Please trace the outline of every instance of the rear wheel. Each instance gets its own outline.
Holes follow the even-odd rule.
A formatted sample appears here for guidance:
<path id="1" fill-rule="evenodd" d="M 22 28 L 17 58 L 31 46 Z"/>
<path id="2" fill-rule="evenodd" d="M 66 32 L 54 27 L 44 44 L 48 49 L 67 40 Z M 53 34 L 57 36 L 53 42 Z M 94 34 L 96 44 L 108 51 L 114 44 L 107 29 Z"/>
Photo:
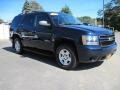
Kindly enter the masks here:
<path id="1" fill-rule="evenodd" d="M 58 47 L 56 51 L 56 56 L 57 62 L 61 68 L 69 70 L 69 69 L 73 69 L 77 67 L 78 63 L 74 49 L 72 46 L 64 45 L 62 45 Z"/>
<path id="2" fill-rule="evenodd" d="M 14 41 L 14 48 L 16 52 L 16 53 L 21 54 L 23 50 L 22 44 L 20 39 L 16 38 Z"/>

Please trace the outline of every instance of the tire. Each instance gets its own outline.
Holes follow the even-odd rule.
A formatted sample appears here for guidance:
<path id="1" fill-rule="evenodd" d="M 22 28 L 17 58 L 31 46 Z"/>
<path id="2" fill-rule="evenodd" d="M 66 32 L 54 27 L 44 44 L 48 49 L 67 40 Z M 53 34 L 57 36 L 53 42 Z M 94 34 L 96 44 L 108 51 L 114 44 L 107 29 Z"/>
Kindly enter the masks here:
<path id="1" fill-rule="evenodd" d="M 15 47 L 14 43 L 14 39 L 12 39 L 12 46 L 13 50 Z"/>
<path id="2" fill-rule="evenodd" d="M 14 48 L 17 54 L 22 54 L 23 50 L 23 47 L 20 39 L 19 38 L 15 38 L 17 39 L 14 39 L 14 44 L 13 42 Z"/>
<path id="3" fill-rule="evenodd" d="M 62 68 L 66 70 L 70 70 L 75 69 L 78 65 L 78 61 L 73 47 L 69 45 L 70 46 L 63 44 L 65 45 L 60 45 L 56 50 L 56 58 L 58 65 Z"/>

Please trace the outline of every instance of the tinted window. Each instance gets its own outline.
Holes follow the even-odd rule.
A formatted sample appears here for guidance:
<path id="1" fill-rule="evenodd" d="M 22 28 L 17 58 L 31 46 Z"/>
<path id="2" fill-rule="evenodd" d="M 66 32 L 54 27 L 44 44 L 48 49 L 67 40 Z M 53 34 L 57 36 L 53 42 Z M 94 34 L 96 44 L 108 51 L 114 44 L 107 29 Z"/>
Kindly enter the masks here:
<path id="1" fill-rule="evenodd" d="M 23 20 L 23 25 L 28 26 L 34 26 L 35 24 L 35 15 L 26 15 L 24 21 Z"/>
<path id="2" fill-rule="evenodd" d="M 20 23 L 22 20 L 22 16 L 16 16 L 13 20 L 11 26 L 13 27 L 17 27 Z"/>
<path id="3" fill-rule="evenodd" d="M 54 24 L 58 25 L 59 24 L 59 20 L 58 17 L 54 16 L 51 16 L 54 22 Z"/>
<path id="4" fill-rule="evenodd" d="M 42 13 L 38 15 L 37 16 L 37 20 L 36 25 L 38 26 L 39 25 L 39 21 L 48 21 L 46 22 L 50 23 L 50 20 L 47 14 L 43 13 Z"/>

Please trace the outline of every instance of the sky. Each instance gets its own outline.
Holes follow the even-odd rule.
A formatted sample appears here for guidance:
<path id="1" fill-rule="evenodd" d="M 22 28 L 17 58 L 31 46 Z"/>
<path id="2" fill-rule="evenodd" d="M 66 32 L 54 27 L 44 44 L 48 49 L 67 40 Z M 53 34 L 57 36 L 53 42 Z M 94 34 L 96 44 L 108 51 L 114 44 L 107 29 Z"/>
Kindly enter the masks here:
<path id="1" fill-rule="evenodd" d="M 95 18 L 99 15 L 97 15 L 97 12 L 100 8 L 101 10 L 103 6 L 102 2 L 103 4 L 103 0 L 36 0 L 44 9 L 46 11 L 52 11 L 59 12 L 63 6 L 64 7 L 65 5 L 69 6 L 72 11 L 73 15 L 77 17 L 84 16 L 89 16 L 93 18 Z M 14 16 L 19 15 L 17 14 L 21 13 L 23 5 L 25 1 L 26 0 L 1 0 L 0 3 L 0 18 L 4 20 L 5 21 L 10 21 L 12 20 Z M 105 3 L 109 2 L 111 0 L 105 0 Z"/>

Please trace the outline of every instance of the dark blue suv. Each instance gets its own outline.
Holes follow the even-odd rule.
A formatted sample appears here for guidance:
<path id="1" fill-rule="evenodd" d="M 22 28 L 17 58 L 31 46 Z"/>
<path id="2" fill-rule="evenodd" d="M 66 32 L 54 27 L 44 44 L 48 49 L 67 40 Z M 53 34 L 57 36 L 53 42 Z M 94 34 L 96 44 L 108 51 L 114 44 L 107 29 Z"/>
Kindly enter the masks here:
<path id="1" fill-rule="evenodd" d="M 115 53 L 117 45 L 116 45 L 114 32 L 110 30 L 103 28 L 102 28 L 91 26 L 84 25 L 71 15 L 63 13 L 49 12 L 31 12 L 33 13 L 21 14 L 20 14 L 13 19 L 10 29 L 10 38 L 12 42 L 12 46 L 16 51 L 17 53 L 21 53 L 25 50 L 30 50 L 39 53 L 45 53 L 48 55 L 52 54 L 56 56 L 56 60 L 58 63 L 58 65 L 64 69 L 72 69 L 74 68 L 81 62 L 87 63 L 92 62 L 96 62 L 110 57 Z"/>

